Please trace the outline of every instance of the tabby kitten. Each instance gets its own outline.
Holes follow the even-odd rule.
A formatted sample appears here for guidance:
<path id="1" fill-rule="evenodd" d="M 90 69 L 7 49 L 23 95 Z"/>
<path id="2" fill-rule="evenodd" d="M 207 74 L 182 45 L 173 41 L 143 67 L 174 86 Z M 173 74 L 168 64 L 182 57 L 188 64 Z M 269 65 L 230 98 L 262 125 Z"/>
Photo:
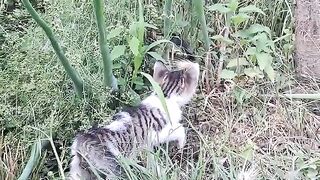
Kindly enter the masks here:
<path id="1" fill-rule="evenodd" d="M 70 166 L 70 179 L 96 179 L 91 169 L 94 167 L 99 174 L 107 178 L 121 175 L 121 168 L 116 158 L 120 156 L 127 157 L 131 157 L 142 148 L 157 146 L 161 143 L 173 141 L 177 141 L 180 148 L 184 146 L 186 139 L 185 129 L 180 122 L 182 115 L 181 107 L 190 101 L 195 93 L 198 84 L 199 68 L 199 64 L 187 61 L 181 61 L 176 64 L 179 70 L 171 71 L 160 61 L 157 61 L 154 66 L 154 71 L 153 78 L 160 86 L 164 94 L 170 117 L 169 119 L 158 97 L 155 92 L 142 101 L 142 103 L 137 107 L 121 111 L 113 116 L 114 121 L 110 124 L 104 127 L 91 129 L 88 132 L 77 135 L 71 148 L 73 157 Z"/>

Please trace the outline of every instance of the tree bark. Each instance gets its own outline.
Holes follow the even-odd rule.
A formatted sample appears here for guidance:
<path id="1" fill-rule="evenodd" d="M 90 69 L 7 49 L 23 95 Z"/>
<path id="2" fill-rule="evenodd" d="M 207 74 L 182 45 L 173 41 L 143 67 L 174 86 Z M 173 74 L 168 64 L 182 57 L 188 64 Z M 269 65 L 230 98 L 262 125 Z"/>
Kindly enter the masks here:
<path id="1" fill-rule="evenodd" d="M 295 57 L 296 68 L 298 75 L 305 77 L 309 77 L 311 76 L 316 78 L 320 78 L 320 0 L 296 0 L 295 15 L 296 20 L 295 21 L 295 34 L 296 38 L 295 43 L 295 54 L 294 59 Z"/>

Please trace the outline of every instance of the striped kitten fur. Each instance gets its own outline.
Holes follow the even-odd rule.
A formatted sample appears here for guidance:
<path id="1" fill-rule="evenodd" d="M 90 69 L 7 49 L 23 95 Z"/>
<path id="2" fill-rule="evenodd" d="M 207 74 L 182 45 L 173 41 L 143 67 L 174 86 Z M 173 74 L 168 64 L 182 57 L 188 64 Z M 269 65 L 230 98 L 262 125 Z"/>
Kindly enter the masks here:
<path id="1" fill-rule="evenodd" d="M 117 162 L 117 156 L 123 156 L 129 158 L 131 157 L 142 148 L 146 148 L 156 146 L 162 143 L 173 141 L 177 141 L 180 148 L 184 146 L 186 139 L 185 130 L 180 122 L 182 115 L 181 107 L 190 101 L 195 93 L 198 84 L 199 68 L 199 64 L 187 61 L 181 61 L 176 64 L 179 70 L 171 71 L 160 61 L 157 61 L 154 66 L 154 72 L 153 77 L 163 90 L 170 117 L 170 120 L 165 112 L 159 99 L 155 92 L 142 101 L 138 107 L 131 108 L 121 111 L 113 116 L 114 121 L 107 126 L 88 130 L 88 132 L 79 134 L 76 137 L 71 148 L 73 157 L 70 166 L 70 179 L 97 179 L 91 170 L 93 166 L 101 177 L 109 178 L 121 175 L 121 168 Z"/>

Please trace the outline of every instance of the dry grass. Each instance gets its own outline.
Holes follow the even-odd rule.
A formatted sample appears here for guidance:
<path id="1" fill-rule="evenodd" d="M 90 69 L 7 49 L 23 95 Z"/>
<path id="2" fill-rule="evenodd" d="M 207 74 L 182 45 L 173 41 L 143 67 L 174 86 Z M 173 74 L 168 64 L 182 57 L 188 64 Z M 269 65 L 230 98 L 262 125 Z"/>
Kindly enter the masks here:
<path id="1" fill-rule="evenodd" d="M 174 3 L 174 21 L 178 22 L 178 17 L 186 17 L 182 20 L 192 23 L 183 28 L 176 26 L 173 29 L 181 32 L 195 49 L 196 56 L 201 63 L 202 74 L 198 91 L 192 103 L 185 108 L 184 123 L 188 130 L 187 144 L 183 152 L 177 152 L 174 148 L 170 149 L 170 158 L 159 156 L 144 159 L 145 163 L 149 162 L 150 169 L 143 169 L 145 179 L 193 179 L 242 179 L 320 179 L 320 118 L 319 101 L 282 98 L 281 93 L 309 93 L 320 92 L 319 83 L 313 78 L 298 79 L 293 75 L 292 54 L 284 51 L 283 44 L 292 44 L 292 37 L 285 41 L 277 41 L 274 65 L 278 73 L 274 84 L 265 79 L 256 79 L 245 77 L 234 78 L 233 81 L 223 81 L 214 87 L 217 66 L 215 53 L 219 53 L 219 46 L 213 42 L 212 49 L 211 62 L 204 61 L 207 54 L 202 47 L 201 36 L 191 13 L 187 1 L 179 0 Z M 61 160 L 65 172 L 67 173 L 70 158 L 69 147 L 76 131 L 87 128 L 95 123 L 106 123 L 115 110 L 108 108 L 108 101 L 114 97 L 102 89 L 100 67 L 98 60 L 99 55 L 91 6 L 88 2 L 82 4 L 75 1 L 61 0 L 46 4 L 43 17 L 53 24 L 55 30 L 66 48 L 66 54 L 79 70 L 82 76 L 93 84 L 93 95 L 82 101 L 74 98 L 71 86 L 41 30 L 28 21 L 24 12 L 14 16 L 14 20 L 6 19 L 10 27 L 1 24 L 0 28 L 5 27 L 5 38 L 1 39 L 0 64 L 0 87 L 0 179 L 17 179 L 29 157 L 32 142 L 45 136 L 38 130 L 48 133 L 52 131 L 56 132 L 54 139 L 54 146 L 59 157 L 54 156 L 51 146 L 45 149 L 39 162 L 33 172 L 33 179 L 60 179 L 57 158 Z M 276 39 L 285 35 L 284 29 L 290 29 L 292 24 L 290 15 L 291 7 L 287 1 L 278 1 L 255 0 L 254 3 L 267 13 L 266 17 L 257 16 L 251 21 L 269 26 Z M 121 25 L 127 32 L 136 10 L 135 2 L 122 0 L 118 3 L 113 2 L 107 7 L 109 30 Z M 158 31 L 162 31 L 162 9 L 159 1 L 146 1 L 147 7 L 145 17 L 146 21 L 159 27 Z M 224 26 L 224 19 L 219 14 L 211 13 L 207 15 L 211 35 L 219 34 Z M 127 82 L 131 74 L 130 68 L 119 68 L 115 74 Z M 127 52 L 117 63 L 123 67 L 127 67 L 133 55 Z M 110 42 L 111 47 L 126 42 L 127 33 L 122 37 L 118 37 Z M 150 73 L 153 60 L 145 59 L 143 71 Z M 126 104 L 130 94 L 123 93 L 118 105 Z M 238 44 L 233 48 L 234 56 L 241 55 L 242 47 Z M 24 30 L 11 31 L 19 21 L 23 21 Z M 162 163 L 163 176 L 157 175 L 155 166 Z M 243 0 L 240 5 L 244 6 L 253 2 Z M 138 174 L 131 179 L 143 179 Z M 147 90 L 140 91 L 142 95 Z"/>

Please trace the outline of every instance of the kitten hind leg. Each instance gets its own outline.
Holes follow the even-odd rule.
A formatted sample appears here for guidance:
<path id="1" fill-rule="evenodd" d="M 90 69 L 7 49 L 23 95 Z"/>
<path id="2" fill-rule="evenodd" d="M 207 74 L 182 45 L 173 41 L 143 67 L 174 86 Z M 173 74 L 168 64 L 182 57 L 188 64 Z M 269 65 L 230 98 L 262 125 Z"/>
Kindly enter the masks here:
<path id="1" fill-rule="evenodd" d="M 178 125 L 181 125 L 172 130 L 171 134 L 170 132 L 169 139 L 172 141 L 178 141 L 178 148 L 181 149 L 183 148 L 186 142 L 186 137 L 185 128 L 180 124 Z"/>
<path id="2" fill-rule="evenodd" d="M 154 137 L 153 142 L 157 142 L 154 144 L 159 144 L 174 141 L 178 141 L 178 146 L 181 150 L 184 146 L 186 141 L 186 136 L 185 129 L 182 125 L 182 124 L 179 123 L 172 126 L 168 126 L 164 128 L 161 132 L 157 133 Z"/>

